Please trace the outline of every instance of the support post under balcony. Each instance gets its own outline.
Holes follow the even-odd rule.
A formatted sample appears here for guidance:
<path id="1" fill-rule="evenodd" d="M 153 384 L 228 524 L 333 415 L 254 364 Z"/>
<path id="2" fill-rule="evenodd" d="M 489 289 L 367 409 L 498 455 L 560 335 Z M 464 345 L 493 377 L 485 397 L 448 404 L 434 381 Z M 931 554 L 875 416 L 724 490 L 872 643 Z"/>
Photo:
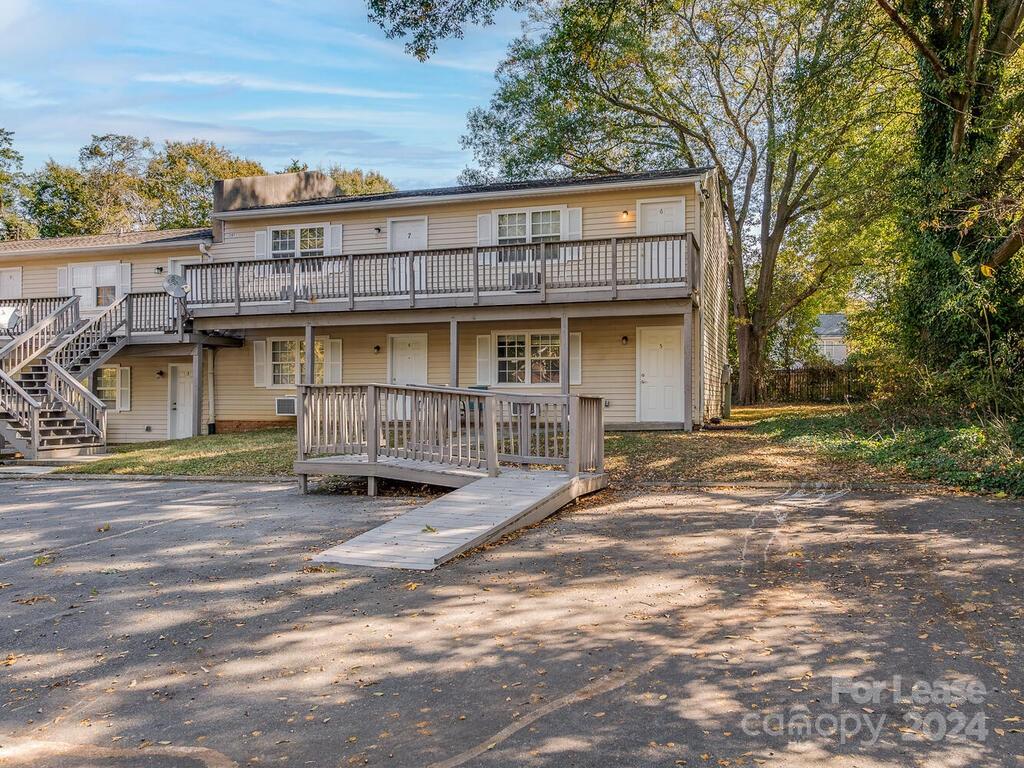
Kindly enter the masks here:
<path id="1" fill-rule="evenodd" d="M 459 387 L 459 349 L 458 322 L 454 317 L 450 321 L 449 347 L 450 351 L 450 386 L 455 387 Z"/>
<path id="2" fill-rule="evenodd" d="M 570 389 L 570 343 L 569 322 L 568 315 L 563 312 L 560 319 L 560 340 L 559 351 L 560 355 L 559 366 L 559 376 L 561 384 L 561 393 L 568 396 Z"/>
<path id="3" fill-rule="evenodd" d="M 302 383 L 306 385 L 313 385 L 315 376 L 315 341 L 314 328 L 310 323 L 305 326 L 305 341 L 304 345 L 305 367 Z"/>
<path id="4" fill-rule="evenodd" d="M 192 373 L 193 404 L 191 436 L 199 436 L 202 432 L 203 400 L 203 385 L 204 375 L 203 371 L 204 353 L 204 346 L 196 343 L 193 348 Z"/>

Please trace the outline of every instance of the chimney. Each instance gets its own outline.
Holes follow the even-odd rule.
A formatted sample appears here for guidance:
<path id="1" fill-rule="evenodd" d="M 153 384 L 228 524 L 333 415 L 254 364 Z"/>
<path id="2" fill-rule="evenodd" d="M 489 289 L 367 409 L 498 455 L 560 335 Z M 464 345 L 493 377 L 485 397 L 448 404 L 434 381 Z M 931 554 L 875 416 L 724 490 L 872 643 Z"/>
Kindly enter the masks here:
<path id="1" fill-rule="evenodd" d="M 216 180 L 213 187 L 213 213 L 230 211 L 338 196 L 342 193 L 331 177 L 319 171 L 300 172 Z M 213 219 L 212 225 L 215 242 L 221 242 L 223 234 L 223 223 Z"/>

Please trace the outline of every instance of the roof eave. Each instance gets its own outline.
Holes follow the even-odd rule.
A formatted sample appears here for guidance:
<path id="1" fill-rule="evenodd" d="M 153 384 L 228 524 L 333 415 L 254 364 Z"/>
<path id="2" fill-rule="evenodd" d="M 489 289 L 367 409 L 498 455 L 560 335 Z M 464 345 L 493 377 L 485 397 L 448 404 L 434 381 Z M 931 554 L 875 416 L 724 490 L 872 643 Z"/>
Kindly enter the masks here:
<path id="1" fill-rule="evenodd" d="M 164 242 L 128 244 L 109 244 L 93 246 L 23 250 L 0 251 L 0 259 L 11 258 L 35 258 L 70 255 L 87 255 L 99 253 L 115 254 L 143 250 L 154 250 L 161 251 L 197 247 L 201 244 L 212 245 L 213 241 L 212 236 L 192 239 Z"/>
<path id="2" fill-rule="evenodd" d="M 222 220 L 306 215 L 312 213 L 330 213 L 346 211 L 360 211 L 387 208 L 401 208 L 432 204 L 446 204 L 466 201 L 534 197 L 577 192 L 587 192 L 613 189 L 622 187 L 637 188 L 664 186 L 679 183 L 698 185 L 708 172 L 700 171 L 655 179 L 631 180 L 586 184 L 579 183 L 526 189 L 459 193 L 444 195 L 424 195 L 362 202 L 338 202 L 244 209 L 211 213 L 211 219 Z"/>

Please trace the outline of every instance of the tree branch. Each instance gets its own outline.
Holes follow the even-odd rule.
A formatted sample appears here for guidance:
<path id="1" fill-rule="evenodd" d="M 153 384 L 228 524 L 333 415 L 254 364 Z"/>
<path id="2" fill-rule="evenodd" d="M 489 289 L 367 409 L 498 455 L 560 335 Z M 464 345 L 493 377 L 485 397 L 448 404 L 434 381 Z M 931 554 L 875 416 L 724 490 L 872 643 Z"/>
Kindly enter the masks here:
<path id="1" fill-rule="evenodd" d="M 946 80 L 949 76 L 941 61 L 935 51 L 929 47 L 913 29 L 907 21 L 900 15 L 898 11 L 885 0 L 875 0 L 878 4 L 905 36 L 928 61 L 939 80 Z"/>

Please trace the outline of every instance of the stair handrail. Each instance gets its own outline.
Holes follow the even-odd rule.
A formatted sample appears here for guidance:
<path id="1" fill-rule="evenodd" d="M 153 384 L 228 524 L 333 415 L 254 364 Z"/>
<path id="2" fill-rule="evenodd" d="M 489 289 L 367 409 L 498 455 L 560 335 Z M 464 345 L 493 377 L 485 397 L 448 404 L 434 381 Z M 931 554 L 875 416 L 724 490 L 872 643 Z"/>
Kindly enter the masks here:
<path id="1" fill-rule="evenodd" d="M 30 432 L 30 437 L 33 450 L 39 447 L 39 414 L 41 403 L 24 390 L 16 381 L 4 371 L 0 369 L 0 408 L 11 415 L 15 420 Z"/>
<path id="2" fill-rule="evenodd" d="M 101 313 L 93 317 L 76 331 L 69 335 L 46 355 L 47 359 L 54 362 L 66 371 L 71 371 L 79 361 L 88 356 L 99 343 L 113 335 L 123 327 L 128 333 L 128 302 L 131 296 L 127 293 Z"/>
<path id="3" fill-rule="evenodd" d="M 69 298 L 38 322 L 0 348 L 0 368 L 11 377 L 39 356 L 56 340 L 76 327 L 80 320 L 79 303 L 81 298 L 76 295 Z"/>
<path id="4" fill-rule="evenodd" d="M 105 441 L 106 433 L 106 404 L 85 387 L 70 374 L 53 361 L 47 359 L 47 390 L 53 398 L 83 421 L 87 430 L 98 436 Z"/>

